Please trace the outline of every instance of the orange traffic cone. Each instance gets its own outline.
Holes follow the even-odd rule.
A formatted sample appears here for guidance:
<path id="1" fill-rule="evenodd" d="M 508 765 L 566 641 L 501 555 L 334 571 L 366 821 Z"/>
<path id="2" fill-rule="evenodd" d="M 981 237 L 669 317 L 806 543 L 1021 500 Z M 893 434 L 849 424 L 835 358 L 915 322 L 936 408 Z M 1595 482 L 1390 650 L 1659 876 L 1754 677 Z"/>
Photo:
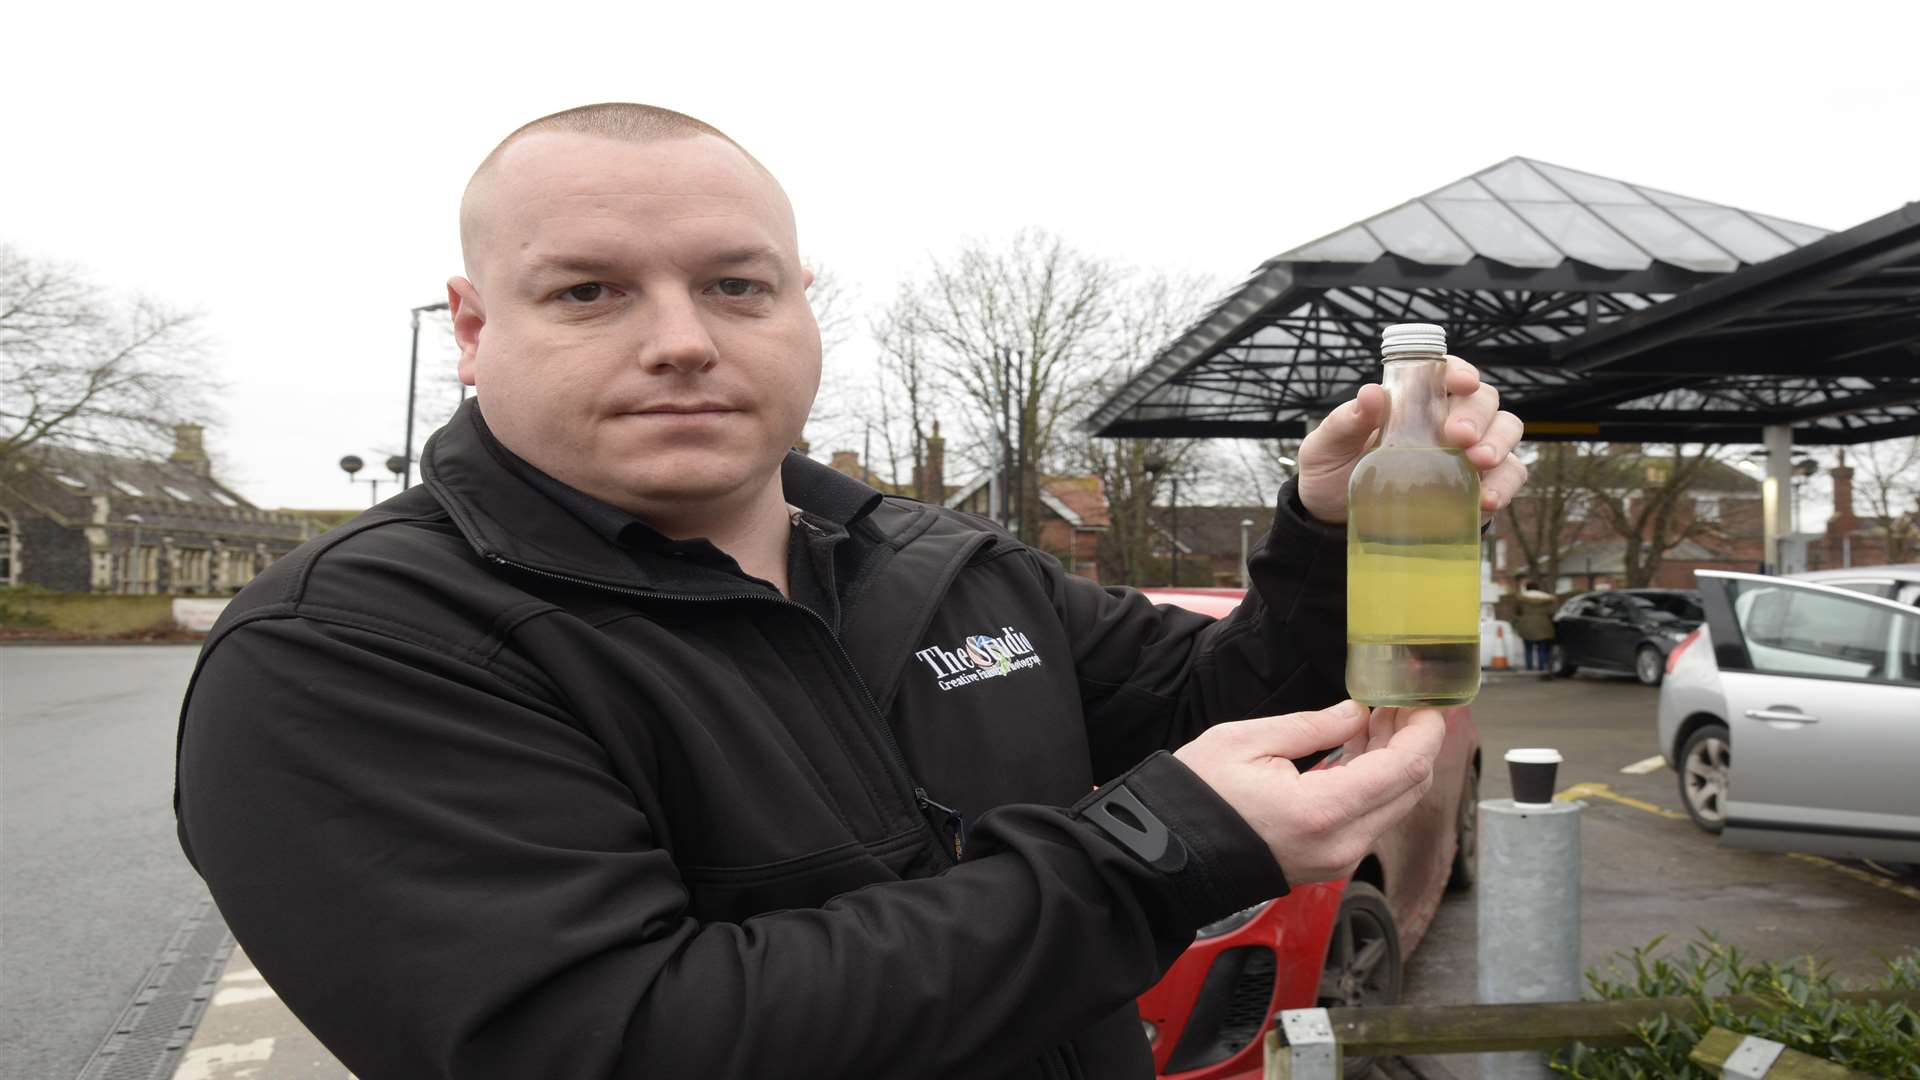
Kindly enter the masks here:
<path id="1" fill-rule="evenodd" d="M 1506 655 L 1505 632 L 1505 626 L 1496 626 L 1496 650 L 1490 667 L 1495 670 L 1507 670 L 1510 666 Z"/>

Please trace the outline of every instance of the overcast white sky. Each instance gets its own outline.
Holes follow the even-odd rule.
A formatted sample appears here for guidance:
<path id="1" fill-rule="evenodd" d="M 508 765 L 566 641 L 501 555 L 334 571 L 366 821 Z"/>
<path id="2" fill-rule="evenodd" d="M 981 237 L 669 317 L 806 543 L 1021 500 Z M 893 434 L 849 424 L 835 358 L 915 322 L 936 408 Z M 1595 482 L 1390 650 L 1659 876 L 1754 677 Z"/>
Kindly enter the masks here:
<path id="1" fill-rule="evenodd" d="M 802 246 L 868 303 L 960 241 L 1040 224 L 1099 254 L 1232 280 L 1270 256 L 1516 154 L 1830 228 L 1845 228 L 1920 196 L 1920 3 L 1453 3 L 1041 4 L 772 4 L 230 5 L 222 15 L 184 15 L 184 4 L 15 6 L 0 78 L 0 242 L 88 268 L 100 284 L 204 311 L 228 394 L 210 439 L 236 489 L 263 506 L 364 506 L 334 462 L 349 451 L 375 461 L 400 448 L 410 307 L 442 299 L 445 277 L 460 270 L 454 211 L 467 174 L 498 139 L 523 121 L 579 103 L 630 99 L 687 111 L 729 132 L 781 177 L 798 209 Z M 451 349 L 429 337 L 422 359 L 428 374 L 451 370 Z M 836 360 L 858 364 L 869 350 L 856 338 Z"/>

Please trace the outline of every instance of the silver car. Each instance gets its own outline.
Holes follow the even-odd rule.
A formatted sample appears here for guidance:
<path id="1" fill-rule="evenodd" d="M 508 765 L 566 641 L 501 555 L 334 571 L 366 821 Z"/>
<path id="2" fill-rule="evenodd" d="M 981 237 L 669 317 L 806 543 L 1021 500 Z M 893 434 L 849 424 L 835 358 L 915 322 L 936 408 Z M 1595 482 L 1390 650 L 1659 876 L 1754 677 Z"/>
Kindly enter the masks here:
<path id="1" fill-rule="evenodd" d="M 1696 824 L 1738 847 L 1920 863 L 1920 608 L 1904 601 L 1909 585 L 1920 599 L 1920 567 L 1878 568 L 1867 571 L 1829 571 L 1788 578 L 1704 570 L 1696 572 L 1708 622 L 1674 649 L 1660 696 L 1658 730 L 1662 754 L 1677 774 L 1683 804 Z M 1741 750 L 1739 771 L 1731 767 L 1734 746 Z"/>

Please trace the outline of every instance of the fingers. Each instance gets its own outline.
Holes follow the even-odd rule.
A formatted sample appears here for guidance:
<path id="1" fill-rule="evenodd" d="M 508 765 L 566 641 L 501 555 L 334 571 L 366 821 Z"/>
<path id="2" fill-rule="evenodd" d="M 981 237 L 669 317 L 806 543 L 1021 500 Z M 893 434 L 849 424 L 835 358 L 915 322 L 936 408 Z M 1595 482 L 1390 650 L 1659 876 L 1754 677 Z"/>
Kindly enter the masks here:
<path id="1" fill-rule="evenodd" d="M 1497 390 L 1489 386 L 1481 385 L 1470 395 L 1456 397 L 1450 396 L 1448 414 L 1444 427 L 1444 437 L 1447 442 L 1462 449 L 1474 448 L 1484 439 L 1499 409 L 1499 396 Z"/>
<path id="2" fill-rule="evenodd" d="M 1459 357 L 1450 355 L 1446 359 L 1446 371 L 1444 377 L 1444 385 L 1449 395 L 1456 397 L 1468 397 L 1477 392 L 1482 386 L 1482 381 L 1477 370 L 1473 365 Z"/>
<path id="3" fill-rule="evenodd" d="M 1260 756 L 1295 759 L 1317 751 L 1347 744 L 1367 735 L 1368 711 L 1354 702 L 1346 701 L 1327 709 L 1251 719 L 1237 723 L 1236 739 L 1242 740 L 1250 758 Z"/>
<path id="4" fill-rule="evenodd" d="M 1347 817 L 1358 818 L 1394 803 L 1407 793 L 1423 791 L 1429 784 L 1445 733 L 1444 720 L 1437 709 L 1375 710 L 1370 720 L 1377 718 L 1384 727 L 1398 730 L 1384 731 L 1386 742 L 1358 756 L 1344 760 L 1341 768 L 1310 774 L 1318 792 L 1342 809 Z"/>
<path id="5" fill-rule="evenodd" d="M 1528 477 L 1528 471 L 1525 465 L 1516 458 L 1508 457 L 1496 468 L 1483 474 L 1481 478 L 1481 506 L 1484 511 L 1495 512 L 1508 505 L 1523 487 Z"/>
<path id="6" fill-rule="evenodd" d="M 1515 414 L 1505 411 L 1497 411 L 1480 442 L 1466 451 L 1469 461 L 1484 472 L 1500 464 L 1519 442 L 1524 433 L 1524 425 Z"/>
<path id="7" fill-rule="evenodd" d="M 1303 442 L 1301 449 L 1303 471 L 1307 466 L 1308 457 L 1334 462 L 1343 462 L 1356 458 L 1367 449 L 1367 444 L 1386 417 L 1388 397 L 1383 387 L 1376 384 L 1368 384 L 1361 387 L 1355 398 L 1333 410 L 1326 418 Z"/>

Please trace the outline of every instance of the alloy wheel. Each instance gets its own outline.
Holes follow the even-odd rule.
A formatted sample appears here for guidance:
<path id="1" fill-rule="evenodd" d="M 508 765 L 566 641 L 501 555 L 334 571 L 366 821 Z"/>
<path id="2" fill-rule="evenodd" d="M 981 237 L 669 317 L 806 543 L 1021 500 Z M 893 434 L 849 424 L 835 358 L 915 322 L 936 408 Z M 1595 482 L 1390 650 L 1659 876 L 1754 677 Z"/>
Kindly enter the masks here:
<path id="1" fill-rule="evenodd" d="M 1642 647 L 1636 655 L 1636 676 L 1643 684 L 1651 686 L 1659 684 L 1664 673 L 1664 659 L 1656 648 Z"/>
<path id="2" fill-rule="evenodd" d="M 1686 757 L 1682 764 L 1683 785 L 1688 805 L 1698 819 L 1713 826 L 1724 825 L 1730 770 L 1730 745 L 1722 738 L 1711 736 L 1690 741 Z"/>

